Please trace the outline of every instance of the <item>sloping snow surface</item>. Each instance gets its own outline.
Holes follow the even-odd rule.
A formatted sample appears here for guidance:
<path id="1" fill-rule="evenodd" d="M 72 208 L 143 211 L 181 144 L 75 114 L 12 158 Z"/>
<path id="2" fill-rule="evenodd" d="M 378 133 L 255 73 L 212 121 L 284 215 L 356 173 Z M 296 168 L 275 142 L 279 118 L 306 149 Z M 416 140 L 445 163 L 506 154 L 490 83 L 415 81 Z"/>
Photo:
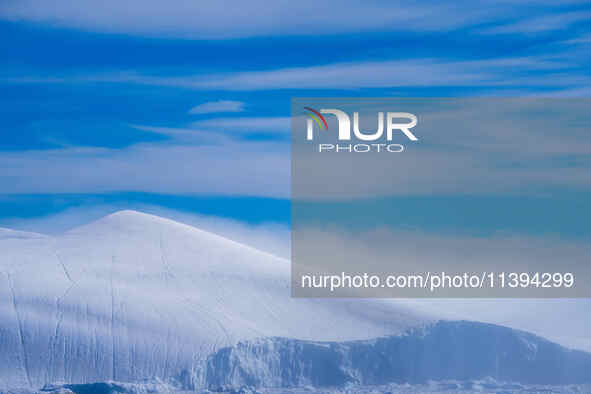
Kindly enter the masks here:
<path id="1" fill-rule="evenodd" d="M 0 391 L 13 387 L 37 388 L 52 382 L 82 383 L 108 381 L 130 382 L 156 378 L 190 387 L 204 384 L 207 357 L 220 349 L 242 341 L 268 337 L 279 337 L 317 341 L 338 341 L 366 339 L 401 333 L 409 328 L 423 325 L 432 320 L 390 301 L 368 300 L 294 299 L 289 294 L 289 262 L 210 233 L 162 218 L 133 211 L 122 211 L 56 237 L 5 230 L 0 230 Z"/>

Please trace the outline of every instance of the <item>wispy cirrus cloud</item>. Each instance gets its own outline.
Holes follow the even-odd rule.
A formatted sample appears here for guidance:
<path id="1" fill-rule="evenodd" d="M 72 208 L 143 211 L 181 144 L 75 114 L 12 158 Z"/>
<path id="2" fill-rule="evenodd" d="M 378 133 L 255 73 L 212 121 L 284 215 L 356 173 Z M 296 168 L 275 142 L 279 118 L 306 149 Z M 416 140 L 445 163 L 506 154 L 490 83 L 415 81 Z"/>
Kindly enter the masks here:
<path id="1" fill-rule="evenodd" d="M 266 133 L 270 132 L 275 133 L 285 133 L 289 132 L 290 121 L 290 117 L 236 117 L 232 118 L 216 118 L 198 121 L 191 123 L 191 127 L 200 130 L 207 130 L 233 132 L 245 133 L 256 132 L 262 132 Z"/>
<path id="2" fill-rule="evenodd" d="M 591 44 L 591 33 L 587 34 L 584 34 L 578 37 L 574 38 L 564 41 L 565 44 Z"/>
<path id="3" fill-rule="evenodd" d="M 247 8 L 240 1 L 232 0 L 204 4 L 196 1 L 180 0 L 171 0 L 165 3 L 157 0 L 130 0 L 123 2 L 115 0 L 104 0 L 99 3 L 91 0 L 55 0 L 51 2 L 40 0 L 5 0 L 0 8 L 0 19 L 41 23 L 57 26 L 100 32 L 199 39 L 218 39 L 278 35 L 316 35 L 355 32 L 396 31 L 448 31 L 507 19 L 528 18 L 534 5 L 538 12 L 548 12 L 558 8 L 555 1 L 538 0 L 522 1 L 506 0 L 502 1 L 486 0 L 476 2 L 465 0 L 446 2 L 431 0 L 416 2 L 411 0 L 360 2 L 349 0 L 342 1 L 330 0 L 319 2 L 311 0 L 266 2 L 261 0 L 252 1 Z M 578 0 L 566 0 L 559 3 L 562 7 L 582 2 Z"/>
<path id="4" fill-rule="evenodd" d="M 5 194 L 40 193 L 104 193 L 120 191 L 152 192 L 166 194 L 182 194 L 264 196 L 287 198 L 289 194 L 289 147 L 284 144 L 268 142 L 234 142 L 200 145 L 182 145 L 182 140 L 172 144 L 140 144 L 121 149 L 91 148 L 79 148 L 75 147 L 42 151 L 36 150 L 12 152 L 0 152 L 0 178 L 1 192 Z"/>
<path id="5" fill-rule="evenodd" d="M 461 101 L 436 101 L 433 108 L 423 108 L 420 113 L 419 142 L 402 154 L 404 160 L 394 160 L 390 157 L 374 155 L 354 168 L 359 174 L 376 173 L 376 177 L 352 176 L 352 171 L 341 171 L 352 163 L 346 154 L 336 155 L 329 160 L 311 155 L 298 158 L 305 173 L 304 197 L 317 198 L 317 185 L 322 184 L 322 193 L 338 199 L 347 191 L 347 197 L 447 194 L 487 194 L 536 193 L 542 190 L 591 190 L 590 162 L 591 144 L 588 138 L 588 100 L 572 100 L 552 101 L 546 107 L 543 100 L 467 100 Z M 179 128 L 152 126 L 134 126 L 141 129 L 161 133 L 170 136 L 168 143 L 140 143 L 121 149 L 67 147 L 62 149 L 0 152 L 0 182 L 4 193 L 98 193 L 124 190 L 172 194 L 212 194 L 261 196 L 287 198 L 290 194 L 290 145 L 282 141 L 250 141 L 237 136 L 265 127 L 275 133 L 289 128 L 288 118 L 223 118 L 210 120 L 207 128 Z M 328 176 L 331 180 L 332 185 L 322 183 Z M 564 125 L 568 125 L 568 133 L 563 132 Z M 457 103 L 449 109 L 448 103 Z"/>
<path id="6" fill-rule="evenodd" d="M 433 59 L 391 60 L 372 62 L 341 63 L 307 67 L 297 67 L 266 71 L 244 72 L 222 75 L 211 75 L 205 80 L 183 79 L 170 80 L 171 83 L 183 84 L 188 87 L 233 90 L 286 89 L 339 89 L 380 88 L 406 86 L 422 86 L 426 87 L 447 86 L 477 86 L 490 85 L 503 86 L 519 84 L 538 84 L 542 81 L 536 76 L 558 73 L 569 65 L 563 60 L 538 57 L 519 57 L 469 61 L 449 61 Z M 546 80 L 546 84 L 561 84 L 569 81 L 555 79 Z"/>
<path id="7" fill-rule="evenodd" d="M 517 33 L 532 34 L 557 30 L 563 30 L 567 29 L 572 25 L 579 22 L 588 21 L 591 17 L 591 12 L 585 12 L 577 11 L 575 12 L 570 12 L 537 16 L 531 17 L 524 17 L 520 20 L 486 29 L 482 32 L 489 34 L 513 34 Z"/>
<path id="8" fill-rule="evenodd" d="M 424 31 L 447 30 L 485 21 L 508 12 L 515 3 L 505 3 L 505 7 L 500 7 L 493 1 L 474 3 L 469 1 L 451 2 L 425 1 L 418 3 L 411 0 L 366 2 L 329 0 L 322 2 L 307 0 L 295 2 L 280 1 L 270 2 L 259 0 L 249 3 L 248 8 L 240 1 L 211 2 L 206 4 L 196 1 L 172 0 L 165 3 L 155 0 L 130 0 L 123 2 L 115 0 L 104 0 L 99 3 L 89 0 L 55 0 L 51 2 L 40 0 L 7 0 L 0 6 L 0 19 L 43 23 L 57 26 L 112 33 L 125 33 L 149 36 L 160 36 L 204 39 L 218 39 L 273 35 L 309 35 L 342 33 L 354 31 Z"/>
<path id="9" fill-rule="evenodd" d="M 218 100 L 220 101 L 209 102 L 203 103 L 195 106 L 189 110 L 189 114 L 203 114 L 218 113 L 239 112 L 243 112 L 245 109 L 245 102 L 226 100 Z"/>
<path id="10" fill-rule="evenodd" d="M 581 65 L 576 62 L 577 54 L 564 53 L 542 56 L 494 58 L 479 60 L 452 61 L 437 59 L 390 60 L 340 63 L 301 67 L 289 67 L 260 71 L 249 71 L 200 75 L 174 75 L 167 76 L 125 71 L 114 73 L 53 76 L 9 76 L 0 79 L 1 81 L 13 83 L 50 83 L 54 84 L 73 83 L 123 83 L 172 87 L 200 90 L 252 91 L 257 90 L 300 89 L 350 89 L 371 88 L 426 87 L 473 86 L 510 87 L 514 89 L 518 87 L 572 88 L 591 83 L 591 78 L 585 72 L 576 70 Z"/>
<path id="11" fill-rule="evenodd" d="M 233 138 L 230 134 L 209 130 L 205 131 L 192 128 L 182 128 L 142 125 L 132 125 L 130 126 L 136 129 L 156 133 L 169 137 L 171 142 L 175 144 L 202 145 L 213 145 L 226 144 L 232 142 Z"/>

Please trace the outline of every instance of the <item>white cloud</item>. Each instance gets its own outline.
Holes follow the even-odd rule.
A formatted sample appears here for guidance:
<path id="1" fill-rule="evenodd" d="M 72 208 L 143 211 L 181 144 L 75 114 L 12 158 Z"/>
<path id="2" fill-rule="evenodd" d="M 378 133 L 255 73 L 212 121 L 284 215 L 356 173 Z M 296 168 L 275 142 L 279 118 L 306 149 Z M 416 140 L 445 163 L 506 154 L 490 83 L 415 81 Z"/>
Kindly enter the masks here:
<path id="1" fill-rule="evenodd" d="M 414 131 L 419 138 L 419 142 L 410 142 L 404 138 L 392 142 L 405 144 L 406 150 L 398 154 L 380 154 L 350 155 L 346 153 L 323 155 L 311 150 L 305 140 L 292 140 L 292 195 L 299 198 L 331 200 L 397 195 L 430 194 L 505 194 L 509 193 L 534 194 L 549 190 L 591 190 L 591 162 L 587 159 L 591 152 L 591 140 L 587 134 L 591 119 L 588 115 L 588 100 L 496 99 L 409 100 L 401 102 L 407 111 L 418 114 L 419 122 Z M 295 119 L 294 130 L 305 130 L 303 122 Z M 345 103 L 333 101 L 335 107 L 346 108 Z M 331 116 L 328 120 L 330 128 L 337 124 Z M 322 136 L 318 136 L 318 142 L 335 143 L 331 140 L 321 140 Z"/>
<path id="2" fill-rule="evenodd" d="M 576 98 L 587 98 L 591 97 L 591 86 L 585 86 L 583 87 L 577 87 L 562 89 L 546 94 L 549 97 Z"/>
<path id="3" fill-rule="evenodd" d="M 234 138 L 232 135 L 211 130 L 205 131 L 192 128 L 177 128 L 143 125 L 131 125 L 131 127 L 142 130 L 165 135 L 171 138 L 171 142 L 176 144 L 193 145 L 215 145 L 231 143 Z"/>
<path id="4" fill-rule="evenodd" d="M 584 34 L 584 35 L 564 41 L 563 43 L 568 44 L 591 44 L 591 34 Z"/>
<path id="5" fill-rule="evenodd" d="M 482 32 L 490 34 L 524 33 L 531 34 L 566 29 L 571 25 L 578 22 L 589 20 L 591 17 L 591 12 L 572 12 L 546 15 L 529 18 L 525 18 L 517 22 L 507 24 L 487 29 Z"/>
<path id="6" fill-rule="evenodd" d="M 298 197 L 339 199 L 351 197 L 421 194 L 534 193 L 548 189 L 589 190 L 591 186 L 590 162 L 586 159 L 591 153 L 591 142 L 588 137 L 587 102 L 582 100 L 556 100 L 549 104 L 543 100 L 529 99 L 467 99 L 452 101 L 453 107 L 446 106 L 446 99 L 421 107 L 416 133 L 420 140 L 416 143 L 407 143 L 407 150 L 397 156 L 371 155 L 352 164 L 350 155 L 333 155 L 329 159 L 315 155 L 299 156 L 298 145 L 282 142 L 244 141 L 243 134 L 252 131 L 284 132 L 289 128 L 289 118 L 229 118 L 215 119 L 199 128 L 169 128 L 149 126 L 135 126 L 142 129 L 162 133 L 172 138 L 167 142 L 138 144 L 123 149 L 67 148 L 44 151 L 0 152 L 0 180 L 5 193 L 92 193 L 123 190 L 163 193 L 271 196 L 286 198 L 290 195 L 290 149 L 297 154 L 294 182 L 298 185 L 293 191 Z M 569 124 L 567 133 L 562 129 Z"/>
<path id="7" fill-rule="evenodd" d="M 142 144 L 123 149 L 70 148 L 44 151 L 6 152 L 0 153 L 0 181 L 5 187 L 4 193 L 97 193 L 113 191 L 147 191 L 169 194 L 208 194 L 287 197 L 289 193 L 289 146 L 277 143 L 231 142 L 226 144 L 195 146 L 183 146 L 171 144 L 154 145 Z"/>
<path id="8" fill-rule="evenodd" d="M 250 90 L 291 89 L 346 89 L 403 87 L 476 86 L 559 86 L 589 82 L 589 78 L 571 71 L 568 76 L 560 74 L 562 70 L 572 66 L 569 61 L 558 58 L 538 57 L 516 57 L 469 61 L 445 61 L 433 59 L 394 60 L 370 62 L 340 63 L 306 67 L 296 67 L 265 71 L 243 72 L 228 74 L 210 75 L 206 78 L 192 77 L 184 77 L 162 80 L 163 83 L 197 89 Z M 142 81 L 150 84 L 149 80 Z"/>
<path id="9" fill-rule="evenodd" d="M 411 0 L 367 2 L 329 0 L 321 2 L 311 0 L 291 1 L 284 0 L 271 2 L 258 0 L 247 3 L 229 0 L 205 3 L 191 0 L 171 0 L 164 2 L 157 0 L 104 0 L 100 2 L 89 0 L 4 0 L 0 12 L 0 18 L 7 20 L 21 20 L 103 32 L 205 39 L 217 39 L 285 34 L 296 35 L 329 34 L 359 31 L 408 30 L 412 31 L 421 30 L 436 31 L 452 29 L 490 19 L 503 12 L 502 7 L 497 7 L 494 1 L 476 4 L 468 1 L 458 3 L 426 1 L 419 4 Z"/>
<path id="10" fill-rule="evenodd" d="M 220 101 L 210 102 L 203 103 L 193 107 L 189 111 L 190 114 L 204 114 L 226 112 L 240 112 L 244 111 L 245 103 L 239 101 L 221 100 Z"/>
<path id="11" fill-rule="evenodd" d="M 190 0 L 171 0 L 164 2 L 157 0 L 103 0 L 99 2 L 91 0 L 4 0 L 0 9 L 0 18 L 12 21 L 26 21 L 100 32 L 199 39 L 223 39 L 245 37 L 277 35 L 312 35 L 354 32 L 397 31 L 447 31 L 529 14 L 534 6 L 551 13 L 557 1 L 539 0 L 516 1 L 512 0 L 484 0 L 477 2 L 466 0 L 447 2 L 432 0 L 417 2 L 410 0 L 360 2 L 352 0 L 328 0 L 320 2 L 312 0 L 289 1 L 281 0 L 272 2 L 257 0 L 246 3 L 236 0 L 226 0 L 206 3 Z M 563 0 L 560 5 L 581 3 L 581 0 Z"/>
<path id="12" fill-rule="evenodd" d="M 126 83 L 146 85 L 177 87 L 200 90 L 220 90 L 235 91 L 289 89 L 340 89 L 455 86 L 490 87 L 543 87 L 554 88 L 580 86 L 584 84 L 591 84 L 591 78 L 583 73 L 577 73 L 573 68 L 578 67 L 577 54 L 571 51 L 567 54 L 555 54 L 547 56 L 520 57 L 465 61 L 449 61 L 433 59 L 391 60 L 368 62 L 335 63 L 316 66 L 283 68 L 273 70 L 178 76 L 173 77 L 148 75 L 135 72 L 124 72 L 88 75 L 80 75 L 37 77 L 33 76 L 5 77 L 0 79 L 7 82 L 26 83 Z"/>
<path id="13" fill-rule="evenodd" d="M 289 132 L 290 122 L 290 117 L 237 117 L 235 118 L 216 118 L 193 122 L 191 125 L 193 128 L 205 130 L 221 130 L 229 132 L 262 132 L 285 133 Z"/>

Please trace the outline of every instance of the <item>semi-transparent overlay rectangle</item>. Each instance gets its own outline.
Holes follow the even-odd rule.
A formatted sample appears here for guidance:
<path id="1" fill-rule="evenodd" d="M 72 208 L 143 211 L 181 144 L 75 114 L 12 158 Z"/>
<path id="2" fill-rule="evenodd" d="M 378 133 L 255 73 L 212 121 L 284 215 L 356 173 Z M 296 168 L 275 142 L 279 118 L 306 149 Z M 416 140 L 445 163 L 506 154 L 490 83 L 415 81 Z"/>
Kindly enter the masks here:
<path id="1" fill-rule="evenodd" d="M 292 100 L 291 140 L 292 156 L 291 188 L 292 210 L 292 294 L 297 297 L 591 297 L 591 99 L 491 98 L 487 99 L 415 98 L 297 98 Z"/>

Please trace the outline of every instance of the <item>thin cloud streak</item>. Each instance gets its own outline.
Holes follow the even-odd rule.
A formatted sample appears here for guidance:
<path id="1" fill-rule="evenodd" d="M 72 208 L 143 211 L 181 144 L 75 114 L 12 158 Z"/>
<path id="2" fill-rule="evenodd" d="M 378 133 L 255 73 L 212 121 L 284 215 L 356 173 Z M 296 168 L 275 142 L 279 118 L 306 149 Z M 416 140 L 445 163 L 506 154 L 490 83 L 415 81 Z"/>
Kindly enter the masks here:
<path id="1" fill-rule="evenodd" d="M 223 100 L 219 100 L 219 101 L 203 103 L 195 106 L 189 110 L 189 114 L 205 114 L 231 112 L 243 112 L 245 109 L 245 103 L 238 101 Z"/>
<path id="2" fill-rule="evenodd" d="M 188 145 L 213 145 L 228 144 L 237 139 L 226 133 L 218 132 L 209 130 L 207 131 L 200 130 L 193 128 L 178 128 L 143 125 L 130 125 L 135 129 L 157 133 L 170 137 L 170 143 L 177 145 L 181 144 Z"/>
<path id="3" fill-rule="evenodd" d="M 40 0 L 4 1 L 0 11 L 0 19 L 12 21 L 24 21 L 92 31 L 129 34 L 156 37 L 173 37 L 195 39 L 222 39 L 276 35 L 309 35 L 372 31 L 433 31 L 450 30 L 490 20 L 501 15 L 513 12 L 516 3 L 506 3 L 501 7 L 494 1 L 476 4 L 470 1 L 450 2 L 425 1 L 420 4 L 409 0 L 368 2 L 326 0 L 322 2 L 307 0 L 292 2 L 281 1 L 271 2 L 257 0 L 244 7 L 242 2 L 236 1 L 210 2 L 205 7 L 201 2 L 182 0 L 171 0 L 165 3 L 157 0 L 130 0 L 123 2 L 116 0 L 104 0 L 99 3 L 91 0 L 55 0 L 51 2 Z"/>
<path id="4" fill-rule="evenodd" d="M 557 14 L 545 15 L 529 18 L 525 18 L 516 22 L 498 26 L 484 30 L 483 33 L 490 34 L 513 34 L 517 33 L 528 34 L 532 34 L 557 30 L 566 30 L 573 24 L 591 19 L 591 12 L 579 12 L 570 12 Z"/>
<path id="5" fill-rule="evenodd" d="M 74 148 L 45 151 L 5 152 L 0 154 L 0 182 L 11 187 L 1 191 L 6 194 L 21 193 L 100 193 L 118 191 L 149 191 L 166 194 L 236 195 L 253 196 L 267 196 L 287 198 L 289 194 L 289 153 L 286 144 L 242 142 L 210 146 L 149 145 L 143 144 L 120 150 L 87 148 Z"/>
<path id="6" fill-rule="evenodd" d="M 6 83 L 44 83 L 55 84 L 78 83 L 122 83 L 173 87 L 200 90 L 251 91 L 260 90 L 299 89 L 348 89 L 371 88 L 471 86 L 475 87 L 527 87 L 570 88 L 584 84 L 591 84 L 591 78 L 583 72 L 578 73 L 572 69 L 578 67 L 573 53 L 566 55 L 504 58 L 464 61 L 444 61 L 433 59 L 391 60 L 368 62 L 336 63 L 317 66 L 284 68 L 272 70 L 212 74 L 206 75 L 156 76 L 128 71 L 105 74 L 55 76 L 21 76 L 5 77 L 0 80 Z"/>
<path id="7" fill-rule="evenodd" d="M 290 117 L 237 117 L 235 118 L 215 118 L 191 123 L 191 127 L 203 130 L 221 130 L 229 132 L 233 132 L 252 133 L 257 132 L 288 133 L 290 125 Z"/>
<path id="8" fill-rule="evenodd" d="M 591 143 L 587 139 L 588 119 L 584 115 L 588 107 L 587 100 L 552 101 L 553 112 L 543 116 L 539 114 L 544 102 L 533 99 L 521 100 L 465 100 L 444 112 L 437 106 L 420 114 L 420 144 L 403 153 L 405 160 L 390 160 L 378 155 L 370 156 L 354 168 L 359 174 L 374 173 L 375 177 L 356 177 L 341 169 L 350 165 L 350 156 L 337 155 L 328 160 L 317 155 L 298 158 L 301 168 L 306 170 L 305 185 L 295 189 L 303 198 L 343 198 L 343 190 L 353 197 L 425 194 L 535 193 L 544 188 L 566 188 L 570 190 L 587 190 L 591 187 L 590 164 Z M 80 148 L 72 147 L 45 151 L 0 152 L 0 181 L 7 186 L 4 193 L 95 193 L 117 191 L 138 191 L 172 194 L 211 194 L 264 196 L 286 198 L 290 195 L 290 149 L 295 148 L 284 141 L 250 141 L 242 137 L 261 125 L 273 132 L 280 132 L 289 125 L 288 118 L 250 118 L 250 125 L 242 118 L 213 119 L 210 126 L 218 130 L 135 125 L 140 129 L 160 133 L 171 137 L 167 142 L 138 144 L 122 149 Z M 563 133 L 557 125 L 568 125 L 569 133 Z M 457 127 L 457 119 L 462 119 L 462 127 Z M 328 175 L 332 182 L 323 182 Z"/>

